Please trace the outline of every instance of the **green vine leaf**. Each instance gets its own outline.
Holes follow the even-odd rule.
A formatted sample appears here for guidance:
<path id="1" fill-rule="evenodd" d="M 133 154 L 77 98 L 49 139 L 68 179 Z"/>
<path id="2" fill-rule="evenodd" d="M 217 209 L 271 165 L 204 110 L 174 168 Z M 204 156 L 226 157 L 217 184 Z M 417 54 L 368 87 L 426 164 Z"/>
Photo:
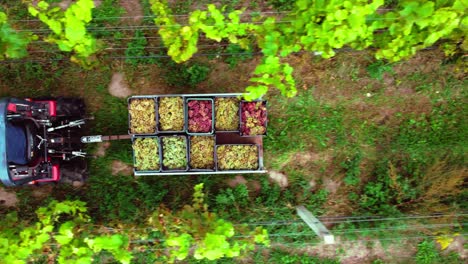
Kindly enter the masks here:
<path id="1" fill-rule="evenodd" d="M 191 244 L 193 239 L 191 235 L 187 234 L 182 234 L 180 235 L 176 235 L 168 237 L 165 242 L 165 245 L 170 248 L 170 253 L 172 261 L 173 260 L 177 259 L 178 260 L 183 260 L 188 256 Z"/>
<path id="2" fill-rule="evenodd" d="M 56 43 L 60 50 L 74 53 L 71 57 L 72 61 L 77 63 L 86 68 L 90 68 L 96 64 L 96 60 L 92 56 L 101 49 L 101 44 L 92 36 L 87 32 L 86 27 L 91 20 L 92 16 L 91 12 L 94 7 L 94 2 L 91 0 L 79 0 L 71 4 L 65 11 L 58 7 L 54 7 L 43 1 L 39 1 L 36 6 L 29 0 L 28 12 L 33 16 L 37 17 L 51 29 L 52 33 L 45 40 L 51 43 Z"/>
<path id="3" fill-rule="evenodd" d="M 31 41 L 36 39 L 38 37 L 26 32 L 18 32 L 14 30 L 8 22 L 7 16 L 4 12 L 0 12 L 0 60 L 7 58 L 11 58 L 15 59 L 25 57 L 27 54 L 27 46 Z"/>

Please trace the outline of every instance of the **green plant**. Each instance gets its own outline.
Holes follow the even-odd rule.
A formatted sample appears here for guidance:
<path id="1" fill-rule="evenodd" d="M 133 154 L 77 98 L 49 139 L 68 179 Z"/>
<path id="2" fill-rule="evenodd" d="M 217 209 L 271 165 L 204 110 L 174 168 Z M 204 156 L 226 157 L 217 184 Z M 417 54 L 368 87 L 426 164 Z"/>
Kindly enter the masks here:
<path id="1" fill-rule="evenodd" d="M 246 225 L 234 225 L 230 222 L 220 218 L 215 214 L 208 211 L 208 206 L 204 203 L 203 184 L 199 184 L 194 187 L 193 201 L 192 205 L 187 205 L 178 212 L 173 212 L 167 208 L 161 207 L 149 220 L 150 225 L 162 231 L 165 237 L 164 245 L 169 249 L 169 261 L 182 260 L 193 254 L 194 258 L 198 260 L 206 259 L 211 260 L 236 257 L 249 251 L 254 250 L 256 244 L 269 245 L 268 233 L 265 229 L 259 228 L 250 231 Z M 236 238 L 236 233 L 244 234 Z M 172 223 L 178 223 L 176 226 Z"/>
<path id="2" fill-rule="evenodd" d="M 239 99 L 234 97 L 229 97 L 225 98 L 215 98 L 215 111 L 216 119 L 215 126 L 216 130 L 223 131 L 234 131 L 239 129 Z"/>
<path id="3" fill-rule="evenodd" d="M 156 132 L 156 121 L 155 112 L 156 114 L 155 105 L 155 100 L 150 98 L 148 99 L 131 99 L 129 107 L 130 123 L 130 129 L 131 133 L 140 134 L 151 134 Z"/>
<path id="4" fill-rule="evenodd" d="M 259 166 L 258 161 L 258 147 L 255 145 L 219 145 L 216 150 L 218 162 L 218 169 L 223 170 L 233 170 L 258 169 Z"/>
<path id="5" fill-rule="evenodd" d="M 207 66 L 202 65 L 198 64 L 195 64 L 187 68 L 188 80 L 188 84 L 192 86 L 194 86 L 199 83 L 203 81 L 207 78 L 209 71 L 210 73 L 210 68 Z"/>
<path id="6" fill-rule="evenodd" d="M 296 1 L 297 0 L 267 0 L 267 2 L 277 9 L 282 11 L 285 10 L 291 10 L 294 8 Z"/>
<path id="7" fill-rule="evenodd" d="M 345 184 L 348 185 L 355 186 L 359 184 L 361 179 L 360 178 L 361 171 L 360 168 L 362 158 L 362 154 L 358 152 L 353 158 L 349 159 L 349 158 L 345 161 L 340 164 L 341 167 L 346 170 L 346 174 L 344 180 Z"/>
<path id="8" fill-rule="evenodd" d="M 159 126 L 162 131 L 182 131 L 184 128 L 184 108 L 183 99 L 180 97 L 160 97 L 159 100 L 158 110 L 159 114 Z"/>
<path id="9" fill-rule="evenodd" d="M 7 20 L 7 15 L 3 12 L 0 11 L 0 60 L 7 58 L 19 58 L 23 57 L 27 55 L 27 46 L 30 42 L 32 40 L 36 38 L 30 33 L 22 32 L 18 32 L 13 29 Z"/>
<path id="10" fill-rule="evenodd" d="M 359 201 L 360 206 L 367 211 L 374 213 L 378 213 L 386 215 L 396 209 L 391 203 L 391 198 L 390 190 L 386 188 L 384 184 L 380 182 L 369 182 L 364 188 L 364 192 Z"/>
<path id="11" fill-rule="evenodd" d="M 240 184 L 233 188 L 229 188 L 221 190 L 215 198 L 216 204 L 218 208 L 222 209 L 222 211 L 233 206 L 235 207 L 238 214 L 242 214 L 244 208 L 247 208 L 249 205 L 249 190 L 245 184 Z"/>
<path id="12" fill-rule="evenodd" d="M 215 138 L 210 136 L 190 136 L 190 168 L 195 169 L 213 169 L 215 164 L 214 163 L 214 154 Z"/>
<path id="13" fill-rule="evenodd" d="M 125 51 L 125 55 L 126 57 L 125 61 L 130 64 L 134 66 L 138 65 L 138 63 L 143 62 L 145 62 L 145 60 L 141 58 L 137 58 L 140 57 L 147 55 L 146 54 L 145 48 L 147 44 L 147 41 L 142 31 L 140 30 L 136 30 L 135 33 L 134 37 L 131 42 L 128 43 L 127 48 Z"/>
<path id="14" fill-rule="evenodd" d="M 169 85 L 180 87 L 187 87 L 187 85 L 194 87 L 198 84 L 206 79 L 210 71 L 210 67 L 199 63 L 179 64 L 175 63 L 171 60 L 165 65 L 167 72 L 164 77 L 166 81 Z"/>
<path id="15" fill-rule="evenodd" d="M 86 25 L 89 24 L 92 18 L 91 13 L 95 3 L 91 0 L 80 0 L 70 5 L 64 12 L 60 7 L 51 5 L 44 1 L 39 1 L 36 6 L 28 0 L 29 5 L 28 10 L 31 15 L 38 18 L 50 28 L 52 32 L 46 39 L 48 42 L 57 44 L 60 50 L 68 52 L 74 51 L 74 54 L 71 58 L 72 61 L 78 63 L 84 67 L 92 67 L 96 62 L 90 57 L 100 50 L 100 46 L 97 40 L 87 32 Z"/>
<path id="16" fill-rule="evenodd" d="M 108 37 L 113 35 L 113 30 L 107 30 L 106 27 L 111 26 L 115 26 L 119 24 L 121 19 L 119 18 L 125 13 L 125 9 L 120 6 L 118 0 L 104 0 L 100 1 L 100 5 L 93 9 L 92 10 L 92 19 L 89 24 L 90 31 L 97 37 Z"/>
<path id="17" fill-rule="evenodd" d="M 0 256 L 2 263 L 29 263 L 34 253 L 42 253 L 46 249 L 51 256 L 57 256 L 57 263 L 87 263 L 91 262 L 93 255 L 105 250 L 111 253 L 115 259 L 122 263 L 130 263 L 132 256 L 127 250 L 128 244 L 128 238 L 123 235 L 108 235 L 96 236 L 91 234 L 82 227 L 90 221 L 84 202 L 78 201 L 66 201 L 62 202 L 52 201 L 45 207 L 41 207 L 36 210 L 37 222 L 30 223 L 19 219 L 16 213 L 10 213 L 2 221 L 0 228 Z M 45 243 L 56 243 L 58 249 L 55 251 Z"/>
<path id="18" fill-rule="evenodd" d="M 387 72 L 393 74 L 394 74 L 392 64 L 386 63 L 381 60 L 379 60 L 369 65 L 366 69 L 370 76 L 370 77 L 378 80 L 382 80 L 383 78 L 383 74 Z"/>
<path id="19" fill-rule="evenodd" d="M 91 176 L 88 180 L 88 186 L 87 191 L 80 197 L 90 204 L 89 210 L 92 214 L 94 221 L 105 223 L 138 224 L 144 222 L 147 215 L 155 210 L 163 200 L 169 190 L 166 186 L 166 182 L 156 178 L 140 178 L 136 180 L 128 175 L 124 175 L 117 177 L 112 174 L 112 169 L 116 160 L 132 166 L 133 162 L 131 149 L 133 145 L 129 142 L 121 141 L 112 143 L 104 157 L 99 157 L 91 162 L 89 170 Z M 156 145 L 155 141 L 150 143 Z M 144 159 L 149 159 L 145 156 Z"/>
<path id="20" fill-rule="evenodd" d="M 415 262 L 418 264 L 431 264 L 440 263 L 441 257 L 438 251 L 434 242 L 435 241 L 429 240 L 425 240 L 418 245 L 418 250 L 415 257 Z"/>
<path id="21" fill-rule="evenodd" d="M 256 263 L 263 262 L 276 263 L 291 264 L 295 264 L 299 263 L 304 264 L 338 264 L 341 262 L 337 259 L 329 258 L 319 258 L 319 257 L 303 253 L 301 254 L 289 252 L 281 249 L 274 249 L 268 257 L 262 256 L 260 260 Z"/>
<path id="22" fill-rule="evenodd" d="M 175 136 L 171 137 L 162 137 L 162 150 L 163 164 L 164 168 L 169 170 L 174 169 L 184 169 L 187 165 L 187 145 L 186 138 L 181 136 Z"/>
<path id="23" fill-rule="evenodd" d="M 252 58 L 252 53 L 249 49 L 245 49 L 240 46 L 241 45 L 231 43 L 226 47 L 225 52 L 231 55 L 229 55 L 225 57 L 225 63 L 226 61 L 229 65 L 231 69 L 237 66 L 239 62 L 247 60 Z"/>
<path id="24" fill-rule="evenodd" d="M 136 138 L 134 141 L 132 146 L 134 151 L 135 159 L 135 168 L 140 171 L 151 170 L 160 170 L 159 147 L 158 138 Z"/>
<path id="25" fill-rule="evenodd" d="M 286 96 L 294 96 L 297 92 L 292 74 L 293 70 L 289 64 L 281 62 L 281 58 L 300 50 L 318 52 L 326 59 L 335 55 L 335 50 L 346 46 L 360 50 L 372 46 L 378 48 L 375 54 L 378 59 L 384 58 L 393 61 L 409 57 L 419 50 L 432 45 L 441 38 L 451 41 L 445 44 L 447 53 L 453 52 L 458 42 L 462 42 L 462 49 L 466 49 L 466 41 L 462 37 L 466 35 L 468 19 L 464 15 L 466 7 L 460 0 L 439 2 L 427 1 L 423 3 L 412 1 L 401 1 L 396 10 L 381 14 L 376 10 L 384 4 L 384 0 L 318 1 L 298 0 L 289 14 L 279 21 L 274 17 L 239 23 L 243 10 L 235 10 L 223 15 L 224 9 L 211 4 L 207 6 L 207 11 L 196 10 L 189 14 L 188 23 L 184 25 L 178 24 L 165 0 L 151 0 L 153 13 L 156 15 L 155 22 L 160 28 L 159 32 L 170 56 L 178 63 L 188 60 L 198 51 L 197 47 L 199 35 L 203 33 L 207 38 L 219 42 L 224 39 L 245 49 L 251 44 L 256 44 L 264 55 L 262 63 L 258 65 L 251 80 L 254 84 L 247 87 L 245 96 L 247 100 L 257 99 L 267 92 L 269 87 L 276 87 Z M 252 39 L 248 38 L 248 34 L 253 35 Z"/>
<path id="26" fill-rule="evenodd" d="M 467 33 L 466 25 L 468 25 L 468 20 L 464 14 L 466 11 L 466 3 L 460 0 L 454 1 L 400 1 L 396 10 L 387 12 L 383 15 L 383 19 L 373 22 L 374 29 L 387 28 L 389 30 L 382 32 L 376 45 L 379 48 L 376 53 L 376 59 L 386 58 L 392 61 L 397 61 L 413 55 L 419 50 L 431 46 L 441 39 L 447 39 L 444 48 L 447 54 L 452 54 L 460 42 L 462 46 L 462 49 L 466 49 L 467 41 L 459 39 Z"/>

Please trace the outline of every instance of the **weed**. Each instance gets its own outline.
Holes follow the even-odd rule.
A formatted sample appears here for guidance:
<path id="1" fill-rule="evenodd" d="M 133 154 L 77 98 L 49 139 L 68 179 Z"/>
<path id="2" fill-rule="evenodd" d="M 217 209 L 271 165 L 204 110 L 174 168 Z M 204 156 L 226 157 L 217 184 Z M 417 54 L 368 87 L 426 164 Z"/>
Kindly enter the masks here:
<path id="1" fill-rule="evenodd" d="M 396 208 L 390 204 L 391 199 L 390 190 L 381 182 L 369 182 L 364 188 L 364 193 L 360 199 L 360 206 L 367 211 L 378 214 L 389 215 L 393 215 Z"/>
<path id="2" fill-rule="evenodd" d="M 341 145 L 346 142 L 346 134 L 343 122 L 343 108 L 339 106 L 332 106 L 325 104 L 321 104 L 314 100 L 311 92 L 307 91 L 300 94 L 295 98 L 291 99 L 282 98 L 278 98 L 271 102 L 269 111 L 274 117 L 269 120 L 268 129 L 268 134 L 265 141 L 265 148 L 275 154 L 282 153 L 302 151 L 312 148 L 320 149 L 324 149 L 331 146 L 332 144 Z"/>
<path id="3" fill-rule="evenodd" d="M 235 207 L 236 211 L 235 212 L 236 216 L 240 216 L 236 214 L 241 214 L 244 208 L 248 207 L 249 202 L 249 192 L 246 185 L 241 184 L 233 188 L 229 188 L 221 190 L 219 194 L 215 198 L 216 203 L 216 207 L 220 209 L 225 208 L 230 208 Z"/>
<path id="4" fill-rule="evenodd" d="M 383 78 L 383 74 L 387 72 L 388 73 L 394 74 L 395 73 L 393 70 L 392 64 L 388 63 L 386 63 L 383 61 L 379 60 L 371 64 L 367 67 L 367 70 L 371 78 L 379 80 L 382 80 Z"/>
<path id="5" fill-rule="evenodd" d="M 296 1 L 294 0 L 267 0 L 267 3 L 271 4 L 276 9 L 281 11 L 285 11 L 292 10 L 295 6 Z"/>
<path id="6" fill-rule="evenodd" d="M 225 50 L 225 52 L 233 55 L 226 56 L 225 59 L 225 63 L 226 61 L 229 65 L 231 69 L 236 67 L 237 66 L 239 62 L 247 60 L 252 58 L 252 53 L 250 50 L 246 50 L 242 48 L 237 44 L 229 44 Z"/>
<path id="7" fill-rule="evenodd" d="M 28 61 L 24 63 L 18 63 L 4 64 L 0 65 L 0 72 L 2 72 L 2 80 L 9 82 L 11 86 L 15 88 L 15 96 L 35 97 L 46 96 L 50 96 L 57 85 L 63 72 L 63 68 L 58 65 L 53 65 L 53 64 L 45 66 L 42 63 Z M 57 69 L 54 71 L 48 71 L 47 68 Z"/>
<path id="8" fill-rule="evenodd" d="M 399 132 L 394 139 L 392 143 L 392 149 L 398 150 L 406 155 L 412 161 L 409 166 L 416 164 L 427 164 L 433 161 L 434 156 L 443 156 L 448 153 L 454 156 L 461 155 L 464 151 L 464 146 L 467 146 L 467 140 L 465 136 L 468 130 L 468 128 L 463 120 L 466 106 L 463 102 L 454 100 L 448 103 L 435 105 L 429 115 L 423 114 L 416 116 L 410 116 L 401 124 Z"/>
<path id="9" fill-rule="evenodd" d="M 137 181 L 130 177 L 121 175 L 117 176 L 111 175 L 110 168 L 113 160 L 120 160 L 128 164 L 132 164 L 131 146 L 131 142 L 114 142 L 108 150 L 108 155 L 100 158 L 94 159 L 90 169 L 89 188 L 84 198 L 91 206 L 94 212 L 93 216 L 98 220 L 113 221 L 117 220 L 127 222 L 143 220 L 143 215 L 157 208 L 163 197 L 166 195 L 167 191 L 163 185 L 164 183 L 157 179 L 142 179 Z"/>
<path id="10" fill-rule="evenodd" d="M 230 12 L 236 9 L 239 9 L 238 5 L 239 5 L 240 0 L 221 0 L 222 6 L 226 6 L 226 11 L 229 12 Z"/>
<path id="11" fill-rule="evenodd" d="M 435 241 L 429 240 L 425 240 L 418 245 L 418 250 L 415 257 L 415 262 L 418 264 L 425 264 L 440 263 L 440 259 L 441 257 L 438 251 L 434 242 Z"/>
<path id="12" fill-rule="evenodd" d="M 23 1 L 9 1 L 8 6 L 1 6 L 5 4 L 0 4 L 0 11 L 5 12 L 6 12 L 8 17 L 10 21 L 13 20 L 31 19 L 31 17 L 28 11 L 28 9 L 26 5 Z M 7 1 L 2 1 L 5 2 Z"/>
<path id="13" fill-rule="evenodd" d="M 119 99 L 111 96 L 106 96 L 101 102 L 100 109 L 93 114 L 95 118 L 91 124 L 93 128 L 92 131 L 97 134 L 115 134 L 120 133 L 124 134 L 128 132 L 128 114 L 127 101 L 123 99 Z M 106 88 L 101 87 L 102 90 Z"/>
<path id="14" fill-rule="evenodd" d="M 190 7 L 192 6 L 193 2 L 193 0 L 188 0 L 186 1 L 175 1 L 174 6 L 172 7 L 174 14 L 186 14 L 190 12 Z"/>
<path id="15" fill-rule="evenodd" d="M 143 17 L 144 15 L 143 22 L 145 24 L 152 24 L 154 23 L 153 18 L 153 14 L 151 10 L 151 5 L 149 0 L 142 0 L 141 3 L 143 10 Z"/>
<path id="16" fill-rule="evenodd" d="M 349 159 L 348 159 L 340 164 L 341 167 L 346 170 L 346 175 L 344 181 L 346 185 L 350 185 L 354 186 L 359 184 L 360 182 L 360 172 L 361 174 L 360 168 L 360 164 L 362 159 L 362 155 L 358 152 L 353 158 Z"/>
<path id="17" fill-rule="evenodd" d="M 270 263 L 297 264 L 295 263 L 310 264 L 338 264 L 341 262 L 337 259 L 327 258 L 321 258 L 313 256 L 306 254 L 300 254 L 288 252 L 280 249 L 276 249 L 268 255 L 267 259 L 257 260 L 260 262 L 264 261 Z"/>
<path id="18" fill-rule="evenodd" d="M 130 64 L 134 66 L 138 65 L 138 63 L 147 62 L 147 60 L 143 57 L 147 56 L 145 49 L 147 42 L 143 32 L 140 30 L 136 30 L 133 38 L 131 42 L 128 43 L 127 48 L 125 51 L 125 58 L 126 56 L 125 62 Z"/>
<path id="19" fill-rule="evenodd" d="M 205 65 L 197 63 L 187 64 L 177 64 L 171 60 L 167 65 L 167 74 L 164 76 L 167 83 L 172 86 L 184 87 L 188 86 L 195 87 L 199 83 L 205 80 L 210 72 L 210 68 Z"/>
<path id="20" fill-rule="evenodd" d="M 155 52 L 146 50 L 147 40 L 144 34 L 141 30 L 137 30 L 132 41 L 128 43 L 125 51 L 126 57 L 125 62 L 132 66 L 127 69 L 130 71 L 141 71 L 145 66 L 150 64 L 154 64 L 161 68 L 161 69 L 166 70 L 166 74 L 171 74 L 169 68 L 171 66 L 175 65 L 175 63 L 167 57 L 167 50 L 163 49 L 159 49 Z"/>
<path id="21" fill-rule="evenodd" d="M 117 26 L 120 22 L 120 18 L 124 14 L 125 10 L 119 5 L 118 0 L 103 0 L 100 5 L 92 10 L 92 18 L 91 22 L 88 27 L 93 33 L 95 37 L 110 37 L 114 34 L 112 30 L 107 30 L 106 27 L 111 26 Z"/>

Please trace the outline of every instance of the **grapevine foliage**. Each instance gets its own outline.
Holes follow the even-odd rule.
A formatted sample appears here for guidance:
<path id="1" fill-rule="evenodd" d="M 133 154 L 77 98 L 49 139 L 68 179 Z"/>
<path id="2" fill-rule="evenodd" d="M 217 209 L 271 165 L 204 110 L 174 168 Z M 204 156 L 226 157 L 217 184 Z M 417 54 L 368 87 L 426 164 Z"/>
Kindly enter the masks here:
<path id="1" fill-rule="evenodd" d="M 468 48 L 468 43 L 466 37 L 468 34 L 468 18 L 466 15 L 468 11 L 468 3 L 466 0 L 444 1 L 404 1 L 399 4 L 399 9 L 384 14 L 381 19 L 374 22 L 374 28 L 384 28 L 388 29 L 379 36 L 379 41 L 375 45 L 379 48 L 375 56 L 379 59 L 384 58 L 394 62 L 414 55 L 417 51 L 431 46 L 441 39 L 447 40 L 443 44 L 443 48 L 447 55 L 452 55 L 456 48 L 457 43 L 460 42 L 464 51 Z"/>
<path id="2" fill-rule="evenodd" d="M 199 36 L 203 34 L 209 39 L 217 41 L 226 40 L 247 49 L 254 43 L 263 54 L 264 58 L 254 71 L 253 84 L 246 88 L 245 98 L 249 100 L 256 99 L 265 94 L 270 87 L 275 87 L 281 91 L 283 95 L 290 97 L 296 94 L 296 90 L 292 67 L 280 59 L 295 52 L 306 51 L 315 52 L 327 59 L 335 55 L 335 50 L 347 46 L 358 50 L 373 47 L 376 51 L 375 56 L 379 59 L 397 61 L 413 55 L 419 50 L 430 46 L 440 40 L 449 40 L 443 44 L 447 54 L 453 53 L 458 42 L 463 41 L 461 48 L 466 49 L 466 40 L 462 41 L 468 32 L 467 4 L 464 0 L 441 1 L 399 1 L 398 7 L 393 11 L 379 12 L 378 8 L 384 5 L 384 0 L 337 0 L 323 1 L 297 0 L 294 7 L 288 15 L 283 18 L 267 17 L 261 22 L 239 22 L 244 10 L 237 10 L 224 14 L 225 7 L 219 8 L 209 4 L 206 11 L 196 10 L 189 15 L 188 24 L 183 26 L 177 22 L 171 12 L 166 0 L 150 0 L 155 16 L 154 22 L 161 27 L 159 33 L 168 49 L 168 54 L 178 63 L 188 60 L 196 53 Z"/>
<path id="3" fill-rule="evenodd" d="M 27 55 L 27 45 L 32 41 L 36 37 L 29 33 L 19 32 L 15 31 L 8 22 L 7 16 L 4 12 L 0 12 L 0 60 L 7 58 L 21 58 Z"/>
<path id="4" fill-rule="evenodd" d="M 47 37 L 46 41 L 57 44 L 60 50 L 68 52 L 75 52 L 71 60 L 87 68 L 92 66 L 95 62 L 92 57 L 100 48 L 99 42 L 93 36 L 87 32 L 86 27 L 90 22 L 92 18 L 92 10 L 94 6 L 93 0 L 79 0 L 72 4 L 64 11 L 60 7 L 51 5 L 45 1 L 39 1 L 36 5 L 29 3 L 28 11 L 32 16 L 37 17 L 51 29 L 52 33 Z"/>
<path id="5" fill-rule="evenodd" d="M 34 254 L 42 254 L 46 252 L 52 257 L 56 257 L 58 263 L 91 263 L 94 254 L 105 250 L 113 254 L 114 258 L 121 263 L 130 263 L 132 255 L 127 251 L 128 243 L 128 238 L 124 235 L 117 234 L 111 235 L 94 236 L 89 234 L 89 228 L 84 230 L 83 226 L 88 224 L 90 220 L 84 203 L 80 201 L 66 201 L 62 202 L 52 201 L 48 206 L 39 208 L 36 212 L 38 222 L 30 224 L 20 220 L 16 213 L 10 213 L 0 221 L 0 263 L 30 263 Z M 51 252 L 50 243 L 57 244 L 58 252 Z"/>
<path id="6" fill-rule="evenodd" d="M 230 222 L 220 218 L 216 214 L 209 211 L 208 207 L 205 203 L 205 197 L 203 191 L 203 184 L 199 184 L 195 186 L 192 204 L 184 206 L 184 208 L 177 212 L 173 212 L 165 207 L 160 207 L 149 220 L 149 224 L 158 230 L 161 230 L 166 238 L 164 242 L 169 251 L 169 261 L 182 260 L 186 259 L 189 255 L 193 254 L 194 258 L 199 260 L 204 259 L 213 260 L 225 257 L 232 258 L 255 249 L 255 244 L 262 244 L 268 246 L 269 242 L 267 231 L 262 228 L 258 228 L 251 230 L 245 225 L 234 225 Z M 234 237 L 239 233 L 244 236 Z"/>
<path id="7" fill-rule="evenodd" d="M 268 235 L 265 229 L 258 227 L 253 230 L 246 226 L 235 225 L 208 211 L 208 206 L 204 203 L 203 184 L 196 185 L 192 204 L 184 206 L 182 210 L 174 212 L 162 206 L 149 218 L 144 228 L 134 225 L 125 226 L 112 232 L 106 227 L 93 225 L 84 202 L 78 201 L 52 201 L 46 206 L 36 210 L 37 219 L 33 221 L 27 221 L 19 217 L 16 212 L 7 214 L 0 219 L 0 263 L 8 263 L 22 264 L 38 262 L 38 256 L 47 255 L 48 260 L 56 263 L 63 264 L 96 263 L 95 256 L 104 251 L 113 255 L 114 261 L 108 258 L 107 262 L 128 264 L 132 261 L 134 251 L 143 252 L 150 249 L 163 264 L 173 260 L 186 258 L 191 253 L 198 259 L 216 259 L 224 257 L 234 257 L 246 252 L 255 248 L 255 244 L 269 245 Z M 163 236 L 161 242 L 153 239 L 154 234 L 160 232 Z M 152 241 L 148 244 L 130 243 L 130 240 L 141 241 Z M 165 245 L 168 251 L 156 250 Z"/>

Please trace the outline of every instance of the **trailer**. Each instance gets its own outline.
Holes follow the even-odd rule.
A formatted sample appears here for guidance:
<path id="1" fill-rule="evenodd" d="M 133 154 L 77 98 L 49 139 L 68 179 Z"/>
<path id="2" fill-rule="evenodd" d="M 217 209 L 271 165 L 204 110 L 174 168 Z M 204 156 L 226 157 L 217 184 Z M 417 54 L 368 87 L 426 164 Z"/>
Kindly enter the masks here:
<path id="1" fill-rule="evenodd" d="M 243 101 L 241 93 L 218 93 L 216 94 L 177 94 L 155 95 L 139 95 L 128 98 L 128 108 L 129 112 L 128 125 L 128 135 L 102 136 L 85 136 L 80 139 L 84 143 L 92 143 L 113 140 L 130 139 L 132 143 L 134 175 L 138 177 L 143 176 L 188 175 L 217 175 L 246 173 L 251 174 L 267 173 L 264 163 L 263 138 L 266 134 L 267 123 L 266 119 L 267 111 L 267 102 L 263 100 L 257 100 L 253 102 Z M 213 143 L 201 147 L 212 149 L 205 156 L 206 160 L 214 160 L 208 167 L 202 168 L 192 166 L 194 141 L 203 137 L 211 139 Z M 253 119 L 249 114 L 247 118 L 240 110 L 244 107 L 251 107 L 254 103 L 253 112 L 257 112 L 262 119 L 257 125 L 262 130 L 252 134 L 244 132 L 252 128 L 246 127 L 246 119 Z M 220 128 L 220 118 L 225 113 L 222 102 L 229 102 L 232 107 L 230 114 L 235 110 L 236 117 L 231 118 L 237 122 L 235 128 Z M 153 146 L 153 152 L 149 151 L 150 155 L 145 155 L 140 159 L 153 159 L 148 162 L 153 164 L 152 168 L 142 168 L 138 166 L 140 157 L 139 152 L 135 146 L 144 141 Z M 196 131 L 196 121 L 193 120 L 198 102 L 209 115 L 201 113 L 202 121 L 211 119 L 204 131 Z M 176 168 L 167 166 L 170 162 L 165 152 L 173 156 L 178 155 L 185 158 L 185 164 Z M 179 147 L 178 153 L 169 153 L 171 145 L 176 143 L 184 146 L 185 152 Z M 240 159 L 235 166 L 230 167 L 225 165 L 236 158 Z M 144 119 L 136 114 L 132 115 L 132 111 L 145 113 Z M 135 124 L 148 128 L 146 131 L 138 130 Z M 249 154 L 242 156 L 243 150 L 248 150 Z M 168 115 L 175 120 L 166 121 Z M 237 106 L 236 111 L 232 102 L 236 102 Z M 254 155 L 255 150 L 255 159 L 249 157 Z M 142 105 L 147 108 L 140 109 Z M 135 106 L 138 101 L 140 105 Z M 211 111 L 206 109 L 211 107 Z"/>

